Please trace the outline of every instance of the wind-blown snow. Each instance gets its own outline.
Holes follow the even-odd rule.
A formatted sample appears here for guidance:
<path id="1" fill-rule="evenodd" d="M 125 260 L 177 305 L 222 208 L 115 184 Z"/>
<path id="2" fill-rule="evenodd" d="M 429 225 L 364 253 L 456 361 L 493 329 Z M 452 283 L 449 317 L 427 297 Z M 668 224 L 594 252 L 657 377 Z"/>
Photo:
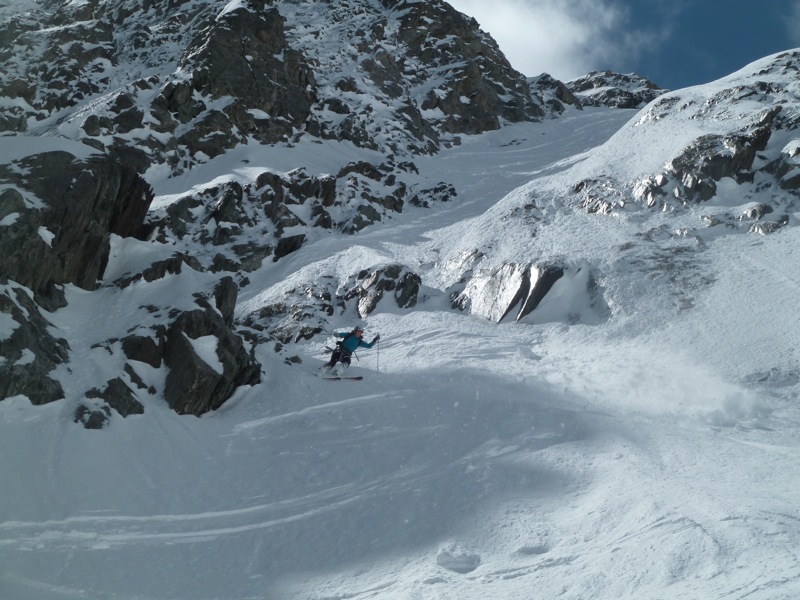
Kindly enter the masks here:
<path id="1" fill-rule="evenodd" d="M 654 248 L 641 244 L 621 258 L 620 247 L 641 231 L 697 220 L 710 206 L 688 207 L 684 216 L 634 212 L 615 216 L 575 213 L 555 218 L 533 238 L 516 235 L 523 225 L 502 218 L 535 195 L 609 164 L 626 180 L 640 177 L 666 149 L 640 147 L 615 163 L 613 154 L 637 135 L 636 123 L 648 114 L 594 109 L 539 124 L 522 124 L 472 138 L 438 156 L 415 159 L 422 180 L 454 182 L 459 199 L 430 211 L 416 209 L 350 237 L 324 236 L 252 274 L 239 296 L 238 315 L 256 309 L 299 282 L 397 260 L 427 273 L 431 299 L 408 311 L 382 307 L 365 320 L 368 339 L 381 332 L 380 345 L 360 352 L 350 371 L 364 381 L 327 382 L 312 376 L 329 341 L 318 338 L 297 347 L 303 364 L 288 366 L 262 345 L 263 384 L 241 390 L 217 411 L 199 418 L 175 415 L 160 399 L 146 402 L 144 415 L 112 419 L 111 428 L 92 432 L 70 423 L 80 389 L 66 389 L 67 400 L 35 408 L 23 397 L 0 401 L 0 590 L 9 599 L 318 599 L 741 598 L 771 600 L 800 597 L 800 433 L 797 294 L 800 287 L 800 232 L 795 226 L 770 236 L 719 234 L 698 258 L 683 297 L 669 296 L 661 273 L 635 270 Z M 534 313 L 520 323 L 497 324 L 453 310 L 434 292 L 451 284 L 443 264 L 495 236 L 494 257 L 564 256 L 573 267 Z M 147 323 L 147 308 L 168 309 L 173 298 L 188 298 L 202 276 L 191 271 L 143 286 L 87 292 L 67 287 L 69 306 L 48 316 L 56 327 L 72 335 L 73 379 L 104 380 L 122 368 L 89 340 L 118 338 Z M 218 177 L 251 178 L 233 153 L 174 180 L 155 182 L 161 201 Z M 292 150 L 264 150 L 257 164 L 280 171 L 293 169 L 292 160 L 332 173 L 341 159 L 320 146 L 300 144 Z M 113 279 L 149 263 L 151 246 L 114 237 L 107 278 Z M 608 315 L 598 315 L 576 291 L 587 287 L 589 264 L 602 266 Z M 135 365 L 145 383 L 163 390 L 163 371 Z M 725 201 L 733 206 L 749 202 L 731 182 Z M 215 347 L 195 345 L 213 368 Z M 693 131 L 675 130 L 674 135 L 688 140 Z M 14 323 L 0 321 L 4 336 Z"/>

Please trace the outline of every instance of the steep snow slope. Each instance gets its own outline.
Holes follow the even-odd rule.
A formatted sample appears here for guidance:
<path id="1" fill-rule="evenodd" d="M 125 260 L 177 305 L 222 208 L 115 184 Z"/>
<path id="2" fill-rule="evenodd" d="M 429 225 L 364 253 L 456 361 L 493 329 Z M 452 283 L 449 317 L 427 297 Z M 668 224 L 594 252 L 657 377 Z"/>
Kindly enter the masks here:
<path id="1" fill-rule="evenodd" d="M 798 479 L 798 365 L 793 346 L 799 332 L 792 304 L 800 272 L 792 256 L 800 235 L 793 226 L 772 235 L 710 235 L 702 252 L 681 260 L 670 235 L 656 234 L 694 222 L 717 204 L 689 206 L 675 214 L 639 209 L 605 215 L 545 210 L 546 224 L 524 231 L 506 215 L 541 199 L 570 206 L 557 181 L 577 182 L 608 164 L 627 183 L 650 173 L 647 155 L 627 169 L 611 160 L 635 122 L 634 113 L 587 110 L 547 124 L 525 124 L 466 139 L 462 145 L 419 163 L 420 176 L 456 182 L 460 200 L 439 211 L 413 210 L 353 237 L 321 236 L 286 258 L 257 271 L 243 290 L 236 313 L 244 315 L 296 284 L 402 258 L 426 275 L 422 302 L 413 310 L 382 307 L 367 319 L 368 334 L 383 334 L 377 349 L 361 352 L 351 371 L 366 376 L 363 382 L 325 382 L 310 375 L 323 358 L 321 338 L 296 346 L 303 364 L 288 367 L 265 344 L 259 347 L 264 383 L 239 392 L 219 410 L 202 418 L 180 417 L 153 398 L 144 412 L 97 432 L 63 425 L 73 412 L 68 402 L 33 408 L 22 398 L 0 402 L 0 586 L 7 598 L 289 599 L 668 598 L 792 598 L 800 594 Z M 564 253 L 576 266 L 528 321 L 499 324 L 452 310 L 442 291 L 455 276 L 442 268 L 448 259 L 479 246 L 491 260 Z M 89 332 L 96 313 L 92 303 L 73 302 L 53 315 L 57 327 Z M 752 189 L 725 183 L 725 209 L 748 204 Z M 597 277 L 608 312 L 584 301 L 588 270 Z M 111 258 L 112 274 L 148 250 L 132 242 Z M 222 160 L 194 179 L 182 176 L 183 190 L 226 171 Z M 99 350 L 79 369 L 114 369 Z M 101 326 L 122 331 L 136 323 L 119 312 L 116 322 Z M 292 157 L 264 153 L 260 159 L 276 168 Z M 307 164 L 331 160 L 329 153 L 301 156 Z M 354 316 L 335 316 L 334 327 L 349 327 Z M 156 387 L 160 371 L 139 370 Z M 675 290 L 673 274 L 693 274 Z"/>

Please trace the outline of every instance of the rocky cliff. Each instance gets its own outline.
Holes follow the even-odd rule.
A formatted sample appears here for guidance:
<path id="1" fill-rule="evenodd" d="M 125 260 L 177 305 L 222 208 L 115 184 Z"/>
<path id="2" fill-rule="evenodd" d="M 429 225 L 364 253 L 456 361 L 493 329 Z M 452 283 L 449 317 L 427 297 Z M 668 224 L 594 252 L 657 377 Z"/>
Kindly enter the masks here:
<path id="1" fill-rule="evenodd" d="M 442 2 L 348 0 L 340 2 L 177 0 L 159 4 L 148 0 L 84 1 L 40 0 L 5 9 L 6 20 L 0 27 L 0 98 L 5 106 L 0 123 L 5 159 L 0 166 L 0 298 L 8 329 L 2 342 L 1 397 L 24 395 L 37 404 L 65 398 L 75 405 L 75 421 L 100 428 L 114 415 L 138 414 L 149 396 L 163 397 L 177 412 L 199 415 L 222 404 L 239 385 L 258 382 L 260 372 L 251 347 L 260 341 L 258 319 L 251 315 L 244 330 L 233 319 L 238 287 L 266 261 L 277 261 L 303 246 L 314 228 L 353 234 L 410 206 L 427 207 L 456 198 L 454 186 L 443 182 L 417 185 L 414 157 L 433 154 L 469 135 L 499 128 L 505 122 L 533 121 L 551 113 L 476 23 Z M 169 181 L 236 150 L 269 146 L 290 148 L 307 140 L 333 140 L 373 151 L 374 161 L 356 160 L 331 173 L 261 170 L 248 181 L 213 183 L 152 207 L 152 181 Z M 128 296 L 126 312 L 140 315 L 141 326 L 125 331 L 100 326 L 92 349 L 76 349 L 68 327 L 59 325 L 58 311 L 71 302 L 94 302 L 79 292 Z M 400 306 L 414 305 L 420 278 L 399 264 L 356 278 L 339 302 L 357 302 L 359 314 L 367 315 L 385 294 L 392 293 Z M 181 307 L 163 306 L 146 299 L 149 285 L 192 278 Z M 79 380 L 75 363 L 99 350 L 115 358 L 119 370 Z M 147 245 L 149 259 L 121 268 L 106 269 L 137 244 Z M 272 339 L 315 330 L 307 324 L 269 332 Z M 145 381 L 147 368 L 165 372 L 162 385 Z M 202 349 L 210 343 L 219 362 L 209 366 Z"/>

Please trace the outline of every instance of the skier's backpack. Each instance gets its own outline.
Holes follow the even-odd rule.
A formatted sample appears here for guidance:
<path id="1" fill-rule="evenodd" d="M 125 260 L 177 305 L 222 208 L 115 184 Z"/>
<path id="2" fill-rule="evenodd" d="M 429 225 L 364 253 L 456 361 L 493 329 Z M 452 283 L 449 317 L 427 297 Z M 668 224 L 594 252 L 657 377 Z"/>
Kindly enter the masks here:
<path id="1" fill-rule="evenodd" d="M 336 342 L 336 347 L 340 349 L 344 342 L 351 338 L 355 336 L 354 331 L 356 330 L 353 330 L 346 336 L 340 340 Z"/>

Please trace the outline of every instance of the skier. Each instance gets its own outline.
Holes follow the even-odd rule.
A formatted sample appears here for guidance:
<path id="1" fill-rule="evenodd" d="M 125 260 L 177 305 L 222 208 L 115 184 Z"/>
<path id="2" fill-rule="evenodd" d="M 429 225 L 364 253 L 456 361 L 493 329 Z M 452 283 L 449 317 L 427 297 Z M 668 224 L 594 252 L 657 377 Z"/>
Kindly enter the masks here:
<path id="1" fill-rule="evenodd" d="M 349 367 L 351 362 L 351 356 L 358 348 L 363 347 L 368 349 L 373 347 L 380 339 L 380 335 L 376 335 L 374 339 L 370 342 L 366 342 L 362 339 L 363 335 L 363 329 L 357 326 L 349 333 L 336 332 L 335 335 L 343 339 L 337 343 L 337 347 L 333 352 L 329 362 L 320 369 L 320 374 L 323 375 L 330 373 L 337 376 Z M 342 366 L 334 371 L 334 367 L 338 361 Z"/>

